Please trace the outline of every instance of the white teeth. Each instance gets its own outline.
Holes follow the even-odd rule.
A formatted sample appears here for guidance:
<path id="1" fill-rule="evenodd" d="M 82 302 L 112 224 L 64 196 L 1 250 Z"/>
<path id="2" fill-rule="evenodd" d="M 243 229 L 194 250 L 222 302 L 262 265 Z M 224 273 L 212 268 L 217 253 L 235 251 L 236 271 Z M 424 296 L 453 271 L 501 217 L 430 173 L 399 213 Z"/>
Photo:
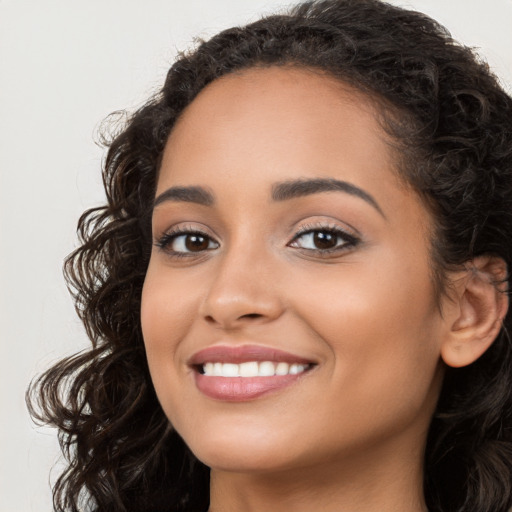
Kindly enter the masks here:
<path id="1" fill-rule="evenodd" d="M 289 373 L 289 364 L 284 362 L 279 362 L 276 366 L 275 374 L 278 375 L 285 375 Z"/>
<path id="2" fill-rule="evenodd" d="M 246 362 L 239 365 L 239 376 L 246 377 L 253 377 L 258 376 L 259 371 L 258 364 L 257 362 Z"/>
<path id="3" fill-rule="evenodd" d="M 259 364 L 259 375 L 262 376 L 271 376 L 275 375 L 275 367 L 274 363 L 268 361 L 264 361 Z"/>
<path id="4" fill-rule="evenodd" d="M 202 365 L 203 374 L 207 376 L 236 377 L 264 377 L 278 375 L 295 375 L 304 372 L 308 367 L 308 365 L 300 364 L 291 364 L 284 362 L 275 363 L 270 361 L 263 361 L 258 363 L 256 360 L 239 364 L 215 362 L 208 362 Z"/>
<path id="5" fill-rule="evenodd" d="M 235 377 L 239 375 L 239 365 L 235 364 L 227 363 L 223 363 L 222 366 L 222 375 L 225 376 L 231 377 Z"/>
<path id="6" fill-rule="evenodd" d="M 293 375 L 296 374 L 297 374 L 304 370 L 303 365 L 293 364 L 290 366 L 289 373 Z"/>

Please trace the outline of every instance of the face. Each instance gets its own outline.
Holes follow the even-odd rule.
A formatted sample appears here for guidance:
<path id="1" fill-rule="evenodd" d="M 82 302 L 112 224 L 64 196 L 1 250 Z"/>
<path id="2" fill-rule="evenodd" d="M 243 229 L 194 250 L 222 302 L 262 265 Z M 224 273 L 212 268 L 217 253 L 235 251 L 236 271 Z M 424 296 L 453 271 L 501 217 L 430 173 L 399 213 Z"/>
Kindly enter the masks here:
<path id="1" fill-rule="evenodd" d="M 165 413 L 197 457 L 212 468 L 234 471 L 274 471 L 335 464 L 369 454 L 374 458 L 421 452 L 441 382 L 439 354 L 445 328 L 434 296 L 429 255 L 430 217 L 418 198 L 397 177 L 393 155 L 368 100 L 331 78 L 299 69 L 271 68 L 251 70 L 219 79 L 203 90 L 181 117 L 166 145 L 157 187 L 153 221 L 154 245 L 143 291 L 141 319 L 152 380 Z"/>

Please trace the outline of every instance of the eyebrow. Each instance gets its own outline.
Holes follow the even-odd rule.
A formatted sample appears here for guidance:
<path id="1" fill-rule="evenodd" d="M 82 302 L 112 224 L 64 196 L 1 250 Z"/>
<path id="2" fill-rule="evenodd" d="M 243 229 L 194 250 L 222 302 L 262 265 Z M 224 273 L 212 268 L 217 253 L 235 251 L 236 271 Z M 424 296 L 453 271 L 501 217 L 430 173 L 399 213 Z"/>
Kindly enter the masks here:
<path id="1" fill-rule="evenodd" d="M 373 207 L 385 218 L 386 218 L 382 210 L 376 200 L 368 193 L 362 189 L 348 182 L 327 178 L 318 178 L 316 179 L 304 179 L 292 180 L 274 184 L 272 188 L 272 192 L 271 196 L 274 201 L 283 201 L 324 192 L 340 191 L 362 199 Z M 176 186 L 168 189 L 161 193 L 154 201 L 153 208 L 166 201 L 186 202 L 190 202 L 206 206 L 211 206 L 215 204 L 214 194 L 205 188 L 200 186 Z"/>
<path id="2" fill-rule="evenodd" d="M 166 201 L 191 202 L 206 206 L 212 206 L 215 202 L 213 194 L 205 188 L 198 186 L 188 186 L 184 187 L 176 186 L 166 190 L 158 196 L 156 198 L 153 205 L 153 208 Z"/>
<path id="3" fill-rule="evenodd" d="M 381 208 L 375 199 L 368 193 L 362 189 L 348 182 L 334 179 L 322 178 L 316 179 L 302 179 L 282 182 L 275 184 L 272 188 L 272 199 L 276 201 L 282 201 L 310 195 L 323 192 L 340 191 L 359 198 L 365 201 L 373 207 L 385 218 L 386 218 Z"/>

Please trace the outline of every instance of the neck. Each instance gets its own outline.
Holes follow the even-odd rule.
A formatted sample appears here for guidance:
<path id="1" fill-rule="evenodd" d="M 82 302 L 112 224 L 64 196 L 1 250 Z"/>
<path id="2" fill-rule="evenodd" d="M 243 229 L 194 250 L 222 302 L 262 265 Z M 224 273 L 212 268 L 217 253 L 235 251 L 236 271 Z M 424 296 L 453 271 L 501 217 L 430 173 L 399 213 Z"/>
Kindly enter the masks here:
<path id="1" fill-rule="evenodd" d="M 287 471 L 283 470 L 266 473 L 238 473 L 211 469 L 210 506 L 209 512 L 268 512 L 268 510 L 292 510 L 296 512 L 309 512 L 316 509 L 326 512 L 427 512 L 423 494 L 423 452 L 419 450 L 415 453 L 400 453 L 386 450 L 379 453 L 373 450 L 366 454 L 359 454 L 357 458 L 337 460 L 319 467 L 306 467 Z"/>

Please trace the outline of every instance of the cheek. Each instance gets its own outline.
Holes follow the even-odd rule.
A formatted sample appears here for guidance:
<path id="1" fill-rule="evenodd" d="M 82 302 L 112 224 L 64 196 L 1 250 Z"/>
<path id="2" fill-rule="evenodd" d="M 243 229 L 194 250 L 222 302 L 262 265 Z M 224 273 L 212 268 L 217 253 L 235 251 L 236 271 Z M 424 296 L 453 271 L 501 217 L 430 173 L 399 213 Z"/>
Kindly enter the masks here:
<path id="1" fill-rule="evenodd" d="M 291 296 L 296 298 L 296 303 L 312 322 L 322 325 L 326 328 L 342 323 L 345 327 L 343 331 L 337 331 L 349 339 L 363 330 L 376 330 L 380 332 L 379 338 L 386 337 L 392 342 L 392 333 L 413 331 L 414 327 L 434 319 L 437 313 L 432 284 L 427 264 L 421 261 L 411 262 L 391 252 L 380 251 L 365 259 L 355 257 L 345 263 L 335 266 L 311 268 L 306 272 L 296 273 L 289 284 Z M 367 343 L 372 345 L 372 339 L 368 338 Z"/>
<path id="2" fill-rule="evenodd" d="M 148 362 L 154 384 L 158 393 L 159 383 L 163 383 L 174 376 L 177 365 L 178 351 L 180 342 L 186 334 L 194 320 L 197 312 L 198 297 L 192 293 L 193 289 L 189 284 L 171 276 L 157 265 L 150 262 L 143 289 L 141 304 L 141 323 Z"/>
<path id="3" fill-rule="evenodd" d="M 333 354 L 332 375 L 333 383 L 338 389 L 351 390 L 346 396 L 358 397 L 377 407 L 393 402 L 390 412 L 401 405 L 419 408 L 435 384 L 436 374 L 438 367 L 442 323 L 436 305 L 427 263 L 416 260 L 414 264 L 398 259 L 396 254 L 386 258 L 383 253 L 375 266 L 348 263 L 336 269 L 319 270 L 313 275 L 308 276 L 307 282 L 299 277 L 294 281 L 292 295 L 300 298 L 295 301 L 296 309 L 303 320 L 329 347 Z M 308 286 L 309 294 L 299 292 Z"/>

